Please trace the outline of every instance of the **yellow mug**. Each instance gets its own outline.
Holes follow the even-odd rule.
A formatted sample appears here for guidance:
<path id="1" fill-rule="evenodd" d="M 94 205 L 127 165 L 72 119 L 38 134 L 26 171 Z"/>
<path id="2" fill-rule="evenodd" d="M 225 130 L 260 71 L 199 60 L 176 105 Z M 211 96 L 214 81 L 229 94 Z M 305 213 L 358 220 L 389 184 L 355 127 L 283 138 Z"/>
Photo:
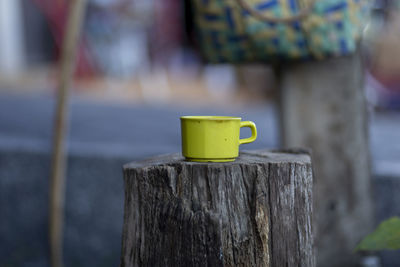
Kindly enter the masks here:
<path id="1" fill-rule="evenodd" d="M 241 121 L 241 117 L 215 116 L 184 116 L 180 118 L 181 122 L 182 149 L 182 153 L 185 158 L 190 161 L 203 162 L 225 162 L 234 161 L 239 153 L 239 145 L 255 141 L 257 137 L 257 132 L 256 125 L 250 121 Z M 250 127 L 252 134 L 250 138 L 240 139 L 240 127 Z"/>

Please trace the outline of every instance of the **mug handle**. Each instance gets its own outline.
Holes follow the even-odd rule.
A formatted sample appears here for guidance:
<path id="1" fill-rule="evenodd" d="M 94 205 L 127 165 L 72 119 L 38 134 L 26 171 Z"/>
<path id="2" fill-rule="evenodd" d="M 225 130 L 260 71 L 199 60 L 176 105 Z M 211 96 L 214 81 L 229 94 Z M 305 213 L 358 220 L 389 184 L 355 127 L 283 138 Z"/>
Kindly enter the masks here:
<path id="1" fill-rule="evenodd" d="M 239 139 L 239 145 L 243 144 L 250 143 L 256 140 L 257 136 L 257 131 L 255 123 L 251 121 L 244 121 L 240 123 L 240 128 L 244 127 L 248 127 L 250 128 L 252 133 L 251 137 L 243 139 Z"/>

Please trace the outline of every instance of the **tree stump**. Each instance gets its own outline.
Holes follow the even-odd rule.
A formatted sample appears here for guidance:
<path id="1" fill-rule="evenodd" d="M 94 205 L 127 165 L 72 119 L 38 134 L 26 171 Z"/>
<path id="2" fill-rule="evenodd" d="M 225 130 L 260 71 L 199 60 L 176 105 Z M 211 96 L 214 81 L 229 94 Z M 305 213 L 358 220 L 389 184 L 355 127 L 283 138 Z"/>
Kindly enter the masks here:
<path id="1" fill-rule="evenodd" d="M 366 102 L 364 92 L 363 69 L 359 53 L 350 56 L 315 62 L 304 62 L 300 64 L 285 65 L 280 74 L 282 139 L 284 147 L 301 146 L 311 148 L 314 168 L 314 193 L 316 233 L 315 240 L 317 255 L 317 266 L 331 267 L 338 266 L 359 266 L 359 254 L 352 253 L 357 243 L 372 230 L 373 219 L 371 190 Z"/>
<path id="2" fill-rule="evenodd" d="M 184 161 L 180 154 L 162 156 L 140 162 L 134 162 L 124 166 L 125 197 L 124 220 L 122 242 L 121 266 L 278 266 L 315 266 L 313 249 L 312 214 L 312 171 L 310 156 L 302 151 L 278 152 L 252 151 L 242 153 L 234 163 L 197 163 Z"/>

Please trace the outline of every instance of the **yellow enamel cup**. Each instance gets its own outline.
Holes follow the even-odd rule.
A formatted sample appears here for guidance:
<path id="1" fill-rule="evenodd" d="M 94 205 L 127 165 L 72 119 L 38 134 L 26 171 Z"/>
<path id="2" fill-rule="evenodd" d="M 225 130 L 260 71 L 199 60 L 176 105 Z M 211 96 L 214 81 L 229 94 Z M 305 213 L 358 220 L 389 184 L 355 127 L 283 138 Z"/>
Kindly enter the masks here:
<path id="1" fill-rule="evenodd" d="M 182 149 L 182 153 L 185 158 L 190 161 L 205 162 L 223 162 L 234 161 L 239 153 L 239 145 L 255 141 L 257 137 L 257 132 L 256 125 L 250 121 L 241 121 L 241 117 L 215 116 L 184 116 L 180 118 L 181 122 Z M 240 139 L 240 127 L 250 127 L 252 134 L 250 138 Z"/>

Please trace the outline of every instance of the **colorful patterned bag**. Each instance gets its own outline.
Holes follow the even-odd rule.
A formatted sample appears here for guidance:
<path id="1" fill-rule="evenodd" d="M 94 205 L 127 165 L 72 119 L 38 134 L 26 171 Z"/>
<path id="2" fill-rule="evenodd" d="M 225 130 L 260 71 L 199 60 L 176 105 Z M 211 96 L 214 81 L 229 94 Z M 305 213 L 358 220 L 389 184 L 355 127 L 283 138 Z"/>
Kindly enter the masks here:
<path id="1" fill-rule="evenodd" d="M 367 21 L 370 4 L 370 0 L 192 0 L 194 8 L 194 17 L 202 52 L 206 60 L 212 63 L 218 63 L 227 62 L 231 63 L 250 62 L 268 62 L 276 60 L 321 59 L 328 57 L 348 54 L 355 51 L 363 29 Z"/>

